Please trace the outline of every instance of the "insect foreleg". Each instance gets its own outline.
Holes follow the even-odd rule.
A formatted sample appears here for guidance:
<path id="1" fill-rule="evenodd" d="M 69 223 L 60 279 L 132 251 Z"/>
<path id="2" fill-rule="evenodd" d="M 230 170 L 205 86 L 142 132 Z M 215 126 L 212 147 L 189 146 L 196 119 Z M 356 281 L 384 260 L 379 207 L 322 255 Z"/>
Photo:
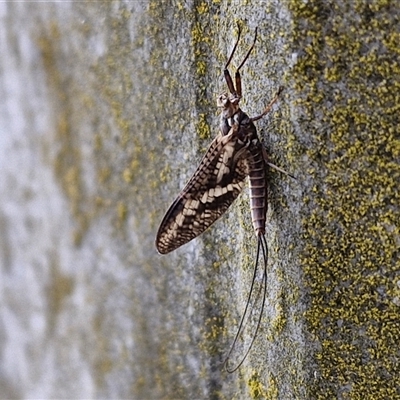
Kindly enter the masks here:
<path id="1" fill-rule="evenodd" d="M 251 120 L 253 122 L 258 120 L 265 116 L 267 114 L 268 114 L 271 109 L 273 105 L 278 99 L 284 88 L 283 86 L 280 86 L 275 96 L 274 97 L 266 107 L 262 113 L 262 114 L 259 115 L 255 117 L 252 117 Z"/>

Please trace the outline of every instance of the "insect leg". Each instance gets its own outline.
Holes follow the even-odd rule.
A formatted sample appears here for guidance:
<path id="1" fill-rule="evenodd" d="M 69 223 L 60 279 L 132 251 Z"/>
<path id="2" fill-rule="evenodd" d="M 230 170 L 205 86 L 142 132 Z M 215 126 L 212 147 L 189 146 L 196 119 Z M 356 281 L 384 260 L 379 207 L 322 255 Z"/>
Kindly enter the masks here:
<path id="1" fill-rule="evenodd" d="M 293 175 L 289 173 L 283 169 L 279 167 L 272 163 L 268 162 L 265 163 L 270 167 L 273 168 L 278 171 L 292 178 L 293 179 L 297 180 L 297 178 Z"/>
<path id="2" fill-rule="evenodd" d="M 268 153 L 264 147 L 262 147 L 262 152 L 264 161 L 269 167 L 273 168 L 278 171 L 294 179 L 296 179 L 297 178 L 283 169 L 270 162 L 269 161 Z"/>
<path id="3" fill-rule="evenodd" d="M 275 96 L 274 97 L 266 107 L 262 113 L 262 114 L 259 115 L 255 117 L 251 118 L 251 122 L 252 120 L 253 122 L 258 120 L 265 116 L 267 114 L 268 114 L 271 109 L 273 105 L 278 99 L 284 88 L 283 86 L 280 86 Z"/>

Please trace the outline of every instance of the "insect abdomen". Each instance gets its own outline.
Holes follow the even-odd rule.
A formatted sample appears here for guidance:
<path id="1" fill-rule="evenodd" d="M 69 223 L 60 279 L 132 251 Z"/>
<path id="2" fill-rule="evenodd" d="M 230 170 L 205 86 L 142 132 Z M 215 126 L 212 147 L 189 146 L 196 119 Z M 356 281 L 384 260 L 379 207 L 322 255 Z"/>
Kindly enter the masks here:
<path id="1" fill-rule="evenodd" d="M 261 143 L 258 142 L 259 146 L 256 146 L 250 149 L 249 170 L 249 177 L 250 203 L 253 226 L 257 234 L 265 234 L 265 223 L 267 203 L 266 172 L 264 160 L 261 148 Z"/>

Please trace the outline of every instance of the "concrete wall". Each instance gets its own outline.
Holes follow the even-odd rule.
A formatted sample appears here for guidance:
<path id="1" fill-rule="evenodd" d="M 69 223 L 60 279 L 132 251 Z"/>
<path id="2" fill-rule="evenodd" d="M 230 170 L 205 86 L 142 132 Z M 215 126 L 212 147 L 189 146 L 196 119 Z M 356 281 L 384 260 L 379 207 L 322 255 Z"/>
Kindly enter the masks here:
<path id="1" fill-rule="evenodd" d="M 386 2 L 270 2 L 189 1 L 166 2 L 150 1 L 7 3 L 0 4 L 0 274 L 0 398 L 134 398 L 138 399 L 231 398 L 305 399 L 396 398 L 399 394 L 399 332 L 400 281 L 398 276 L 400 147 L 398 131 L 399 53 L 399 8 Z M 244 55 L 258 26 L 259 36 L 256 47 L 243 71 L 243 109 L 252 116 L 260 112 L 280 85 L 286 86 L 283 98 L 269 116 L 256 124 L 273 162 L 297 176 L 296 181 L 271 170 L 267 236 L 269 251 L 267 304 L 258 337 L 244 365 L 234 375 L 225 373 L 222 363 L 235 334 L 250 285 L 256 249 L 246 190 L 223 218 L 198 239 L 167 256 L 158 255 L 154 246 L 155 233 L 165 211 L 193 172 L 210 141 L 217 134 L 218 116 L 214 98 L 225 89 L 222 69 L 237 35 L 236 21 L 243 27 L 243 38 L 238 50 L 237 61 Z"/>

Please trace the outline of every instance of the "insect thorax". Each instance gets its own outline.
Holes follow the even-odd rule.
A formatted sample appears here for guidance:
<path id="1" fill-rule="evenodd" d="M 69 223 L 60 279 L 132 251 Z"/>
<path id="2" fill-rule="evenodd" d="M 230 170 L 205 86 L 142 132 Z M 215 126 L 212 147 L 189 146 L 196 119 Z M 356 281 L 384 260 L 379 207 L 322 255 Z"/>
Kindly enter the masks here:
<path id="1" fill-rule="evenodd" d="M 254 124 L 247 114 L 238 107 L 238 111 L 228 118 L 221 114 L 220 123 L 220 130 L 223 136 L 227 135 L 234 126 L 238 126 L 237 133 L 237 137 L 240 141 L 245 142 L 252 139 L 257 138 L 257 132 Z"/>

